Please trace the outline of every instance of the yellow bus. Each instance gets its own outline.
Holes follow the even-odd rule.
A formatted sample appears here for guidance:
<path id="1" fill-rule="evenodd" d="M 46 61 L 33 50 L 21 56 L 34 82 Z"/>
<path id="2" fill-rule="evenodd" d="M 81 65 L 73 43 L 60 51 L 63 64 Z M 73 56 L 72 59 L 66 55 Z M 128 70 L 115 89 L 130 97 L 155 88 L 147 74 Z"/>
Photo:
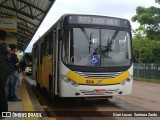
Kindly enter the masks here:
<path id="1" fill-rule="evenodd" d="M 111 97 L 115 95 L 127 95 L 131 93 L 132 88 L 133 74 L 132 51 L 132 45 L 131 26 L 129 21 L 125 19 L 113 17 L 105 16 L 94 15 L 74 14 L 65 14 L 45 33 L 38 39 L 33 46 L 32 53 L 33 57 L 32 76 L 36 81 L 39 87 L 44 88 L 50 93 L 53 98 L 60 97 L 76 97 L 90 99 L 95 98 L 99 99 Z"/>

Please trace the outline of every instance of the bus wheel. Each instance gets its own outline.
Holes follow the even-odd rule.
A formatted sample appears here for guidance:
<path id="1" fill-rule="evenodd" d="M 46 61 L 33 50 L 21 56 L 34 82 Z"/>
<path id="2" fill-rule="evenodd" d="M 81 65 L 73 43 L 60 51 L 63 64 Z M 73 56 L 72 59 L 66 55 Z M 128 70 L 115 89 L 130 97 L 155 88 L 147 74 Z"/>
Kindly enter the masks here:
<path id="1" fill-rule="evenodd" d="M 53 83 L 52 77 L 53 79 L 53 77 L 50 73 L 49 75 L 49 91 L 52 91 Z"/>
<path id="2" fill-rule="evenodd" d="M 59 97 L 55 95 L 56 94 L 52 92 L 51 95 L 52 103 L 55 104 L 59 101 Z"/>
<path id="3" fill-rule="evenodd" d="M 41 88 L 40 84 L 37 83 L 37 89 L 40 90 L 41 90 Z"/>

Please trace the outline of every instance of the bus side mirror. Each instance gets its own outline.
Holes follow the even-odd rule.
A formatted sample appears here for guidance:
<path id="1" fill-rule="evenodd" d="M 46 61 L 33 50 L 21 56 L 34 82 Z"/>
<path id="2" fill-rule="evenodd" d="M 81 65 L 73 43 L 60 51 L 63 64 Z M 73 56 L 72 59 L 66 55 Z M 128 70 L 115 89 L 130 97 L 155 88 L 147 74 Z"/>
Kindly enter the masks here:
<path id="1" fill-rule="evenodd" d="M 62 30 L 60 29 L 58 29 L 58 40 L 62 40 Z"/>

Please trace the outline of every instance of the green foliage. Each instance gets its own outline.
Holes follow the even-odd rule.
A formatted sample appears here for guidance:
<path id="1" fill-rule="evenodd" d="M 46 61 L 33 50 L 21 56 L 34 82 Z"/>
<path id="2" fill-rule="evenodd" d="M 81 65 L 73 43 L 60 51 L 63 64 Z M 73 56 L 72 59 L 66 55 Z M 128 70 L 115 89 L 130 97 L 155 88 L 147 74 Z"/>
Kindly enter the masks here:
<path id="1" fill-rule="evenodd" d="M 147 8 L 140 6 L 136 8 L 136 16 L 135 14 L 132 18 L 132 21 L 137 22 L 141 23 L 140 24 L 139 28 L 135 30 L 133 30 L 134 34 L 133 45 L 133 52 L 134 62 L 137 63 L 160 63 L 160 8 L 158 7 L 150 6 L 152 7 Z M 156 0 L 154 1 L 160 5 L 160 0 Z"/>
<path id="2" fill-rule="evenodd" d="M 153 58 L 154 63 L 160 63 L 160 41 L 154 41 L 154 47 L 152 48 Z"/>
<path id="3" fill-rule="evenodd" d="M 152 58 L 151 54 L 152 56 L 152 41 L 151 41 L 147 38 L 143 36 L 138 35 L 134 38 L 133 42 L 133 46 L 134 54 L 135 62 L 141 63 L 145 61 L 145 62 L 150 63 Z"/>
<path id="4" fill-rule="evenodd" d="M 133 52 L 134 62 L 137 63 L 159 63 L 160 61 L 160 41 L 154 41 L 146 37 L 146 31 L 145 27 L 141 26 L 139 28 L 133 31 L 135 36 L 134 35 L 133 44 Z"/>
<path id="5" fill-rule="evenodd" d="M 132 17 L 132 21 L 136 22 L 136 21 L 140 23 L 140 25 L 145 27 L 146 29 L 146 35 L 149 39 L 156 40 L 160 40 L 160 8 L 152 6 L 148 8 L 147 8 L 140 6 L 138 8 L 137 6 L 136 13 L 137 14 Z M 155 0 L 156 2 L 156 3 L 160 4 L 160 0 Z"/>
<path id="6" fill-rule="evenodd" d="M 156 2 L 156 3 L 160 4 L 160 0 L 155 0 Z"/>
<path id="7" fill-rule="evenodd" d="M 160 41 L 153 41 L 152 39 L 152 41 L 149 39 L 143 36 L 136 36 L 133 40 L 133 52 L 134 62 L 137 63 L 160 63 Z"/>

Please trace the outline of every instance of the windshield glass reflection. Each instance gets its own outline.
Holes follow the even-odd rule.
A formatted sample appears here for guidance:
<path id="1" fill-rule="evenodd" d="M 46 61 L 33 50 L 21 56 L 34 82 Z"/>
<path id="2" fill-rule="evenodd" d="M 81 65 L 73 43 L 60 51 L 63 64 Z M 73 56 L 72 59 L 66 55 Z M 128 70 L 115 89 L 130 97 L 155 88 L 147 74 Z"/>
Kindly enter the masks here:
<path id="1" fill-rule="evenodd" d="M 65 34 L 65 39 L 63 45 L 63 61 L 67 64 L 77 65 L 84 66 L 125 66 L 130 64 L 131 60 L 131 46 L 129 33 L 125 31 L 122 31 L 118 29 L 111 30 L 107 29 L 97 29 L 83 28 L 79 27 L 79 28 L 66 29 Z"/>

